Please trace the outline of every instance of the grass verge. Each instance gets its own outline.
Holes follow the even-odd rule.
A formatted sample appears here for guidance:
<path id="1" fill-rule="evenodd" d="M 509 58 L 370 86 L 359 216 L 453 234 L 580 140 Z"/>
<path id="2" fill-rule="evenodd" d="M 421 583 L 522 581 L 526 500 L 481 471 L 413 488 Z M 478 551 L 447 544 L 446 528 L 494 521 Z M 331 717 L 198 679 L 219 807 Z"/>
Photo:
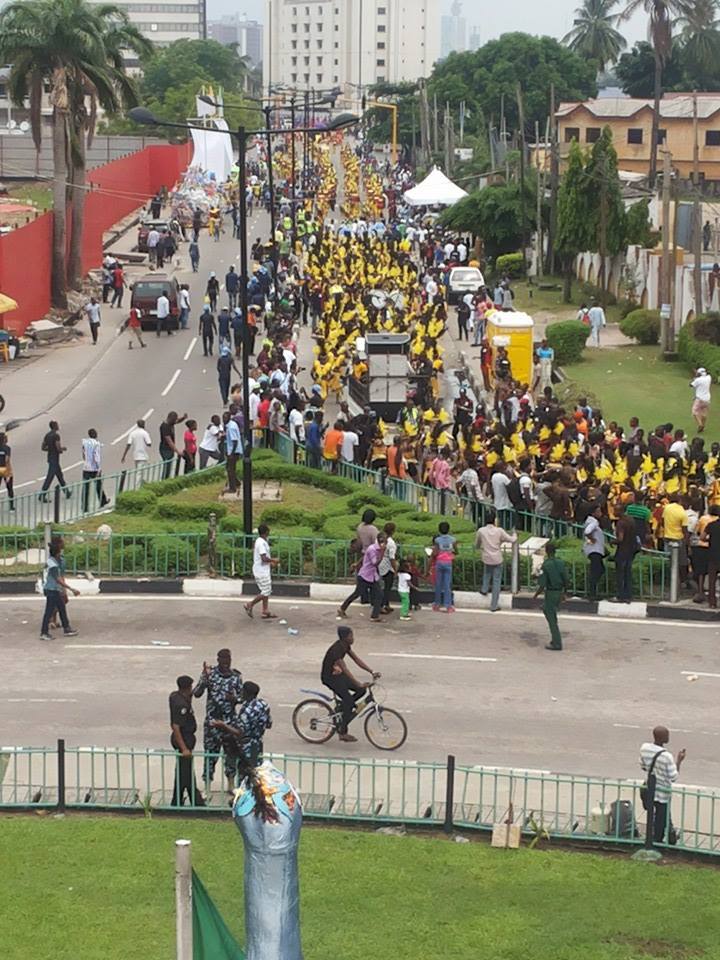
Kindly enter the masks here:
<path id="1" fill-rule="evenodd" d="M 716 958 L 720 911 L 720 874 L 711 868 L 682 865 L 664 869 L 631 862 L 628 858 L 543 850 L 502 851 L 480 843 L 457 845 L 436 837 L 390 837 L 360 832 L 306 826 L 301 843 L 301 912 L 305 960 L 365 960 L 368 956 L 398 960 L 438 957 L 496 960 L 615 960 Z M 232 931 L 243 944 L 242 844 L 232 823 L 166 819 L 70 818 L 6 817 L 0 821 L 0 855 L 5 883 L 4 904 L 12 921 L 3 925 L 3 960 L 124 960 L 128 957 L 164 960 L 174 955 L 173 842 L 182 836 L 193 841 L 193 862 Z"/>

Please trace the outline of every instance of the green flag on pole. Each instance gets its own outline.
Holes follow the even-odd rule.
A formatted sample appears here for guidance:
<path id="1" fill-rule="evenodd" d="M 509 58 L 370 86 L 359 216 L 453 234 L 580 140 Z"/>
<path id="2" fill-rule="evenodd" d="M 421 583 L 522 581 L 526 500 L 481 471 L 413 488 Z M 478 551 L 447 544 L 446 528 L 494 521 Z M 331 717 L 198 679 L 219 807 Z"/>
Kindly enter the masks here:
<path id="1" fill-rule="evenodd" d="M 215 904 L 194 869 L 192 875 L 192 914 L 193 936 L 193 960 L 245 960 L 245 954 L 231 934 Z"/>

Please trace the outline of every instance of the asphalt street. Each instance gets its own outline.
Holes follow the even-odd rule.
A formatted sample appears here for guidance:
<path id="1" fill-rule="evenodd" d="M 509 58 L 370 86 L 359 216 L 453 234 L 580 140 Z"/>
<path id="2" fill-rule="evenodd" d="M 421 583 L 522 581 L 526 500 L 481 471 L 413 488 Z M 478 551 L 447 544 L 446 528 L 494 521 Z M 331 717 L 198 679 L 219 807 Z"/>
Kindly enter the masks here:
<path id="1" fill-rule="evenodd" d="M 720 786 L 718 703 L 720 680 L 716 626 L 625 622 L 569 616 L 560 619 L 568 648 L 561 654 L 546 652 L 547 630 L 540 614 L 459 612 L 451 617 L 422 610 L 411 623 L 400 623 L 394 615 L 385 626 L 371 625 L 363 608 L 352 607 L 349 623 L 355 628 L 357 653 L 383 674 L 384 702 L 405 714 L 410 729 L 407 743 L 393 758 L 424 761 L 441 760 L 451 751 L 461 763 L 616 777 L 638 777 L 637 750 L 654 724 L 663 723 L 672 730 L 671 748 L 687 747 L 683 783 Z M 71 746 L 165 747 L 168 741 L 167 697 L 180 673 L 198 676 L 204 660 L 214 661 L 217 650 L 228 645 L 244 678 L 257 681 L 273 709 L 274 725 L 265 746 L 272 751 L 324 756 L 389 757 L 370 746 L 359 729 L 357 744 L 330 743 L 314 747 L 299 740 L 291 728 L 292 707 L 302 698 L 301 688 L 320 688 L 320 661 L 336 632 L 335 604 L 276 599 L 276 613 L 289 623 L 248 621 L 237 600 L 139 596 L 72 600 L 69 614 L 80 636 L 66 640 L 60 633 L 50 644 L 38 640 L 41 598 L 0 599 L 0 670 L 6 679 L 0 697 L 0 744 L 34 746 L 53 744 L 62 735 Z M 288 626 L 301 632 L 289 636 Z"/>
<path id="2" fill-rule="evenodd" d="M 127 291 L 122 309 L 103 306 L 98 349 L 104 352 L 86 377 L 61 401 L 52 408 L 52 417 L 59 422 L 62 439 L 67 451 L 61 461 L 67 480 L 81 480 L 81 443 L 89 427 L 95 427 L 104 446 L 104 473 L 109 474 L 121 468 L 120 459 L 125 447 L 125 437 L 140 416 L 146 418 L 156 452 L 150 458 L 156 461 L 160 422 L 173 409 L 198 421 L 198 443 L 211 414 L 222 411 L 216 372 L 217 340 L 214 358 L 204 358 L 197 325 L 210 271 L 214 270 L 223 286 L 219 306 L 227 305 L 223 281 L 231 263 L 239 270 L 239 241 L 232 238 L 232 226 L 228 216 L 222 240 L 215 242 L 203 231 L 200 241 L 201 253 L 199 272 L 195 274 L 190 270 L 186 243 L 180 246 L 182 269 L 174 271 L 177 281 L 190 283 L 191 311 L 189 330 L 158 338 L 152 331 L 143 335 L 149 347 L 129 351 L 127 334 L 117 337 L 117 332 L 129 309 L 131 292 Z M 45 456 L 41 451 L 41 441 L 48 428 L 46 416 L 22 424 L 10 433 L 16 492 L 25 494 L 39 487 L 45 474 Z M 267 240 L 270 216 L 263 210 L 255 210 L 249 222 L 248 235 L 250 245 L 258 235 Z M 2 382 L 7 404 L 4 414 L 5 420 L 27 417 L 32 411 L 13 408 L 12 374 Z M 56 395 L 52 381 L 43 373 L 43 360 L 37 360 L 38 404 Z M 89 328 L 83 319 L 82 324 L 89 345 Z M 84 344 L 72 349 L 93 350 Z"/>

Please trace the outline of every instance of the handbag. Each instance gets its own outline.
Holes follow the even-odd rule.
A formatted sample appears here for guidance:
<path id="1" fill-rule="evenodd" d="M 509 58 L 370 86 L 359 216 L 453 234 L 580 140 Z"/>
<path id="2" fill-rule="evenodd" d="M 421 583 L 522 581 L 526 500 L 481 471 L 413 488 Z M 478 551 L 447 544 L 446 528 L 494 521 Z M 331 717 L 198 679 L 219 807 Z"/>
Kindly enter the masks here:
<path id="1" fill-rule="evenodd" d="M 647 811 L 649 807 L 650 788 L 651 784 L 650 782 L 652 777 L 652 794 L 654 799 L 656 778 L 653 771 L 658 758 L 665 751 L 661 750 L 656 753 L 650 765 L 648 770 L 646 782 L 640 789 L 640 798 L 643 808 Z"/>

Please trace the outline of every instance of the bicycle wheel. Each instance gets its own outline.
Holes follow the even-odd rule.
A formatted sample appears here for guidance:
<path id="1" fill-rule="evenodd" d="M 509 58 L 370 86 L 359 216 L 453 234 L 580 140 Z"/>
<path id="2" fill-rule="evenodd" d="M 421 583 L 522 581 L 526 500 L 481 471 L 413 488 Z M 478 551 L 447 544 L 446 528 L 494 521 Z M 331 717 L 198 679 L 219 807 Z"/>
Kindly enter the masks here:
<path id="1" fill-rule="evenodd" d="M 5 403 L 4 397 L 0 394 L 0 413 L 4 409 Z"/>
<path id="2" fill-rule="evenodd" d="M 320 744 L 329 741 L 336 731 L 335 725 L 333 720 L 334 712 L 326 702 L 319 700 L 309 699 L 301 702 L 295 707 L 292 718 L 293 727 L 298 736 L 307 742 Z"/>
<path id="3" fill-rule="evenodd" d="M 379 707 L 373 712 L 369 713 L 365 719 L 364 727 L 365 735 L 372 745 L 382 750 L 395 750 L 399 748 L 405 743 L 408 731 L 406 721 L 397 711 L 384 707 Z"/>

